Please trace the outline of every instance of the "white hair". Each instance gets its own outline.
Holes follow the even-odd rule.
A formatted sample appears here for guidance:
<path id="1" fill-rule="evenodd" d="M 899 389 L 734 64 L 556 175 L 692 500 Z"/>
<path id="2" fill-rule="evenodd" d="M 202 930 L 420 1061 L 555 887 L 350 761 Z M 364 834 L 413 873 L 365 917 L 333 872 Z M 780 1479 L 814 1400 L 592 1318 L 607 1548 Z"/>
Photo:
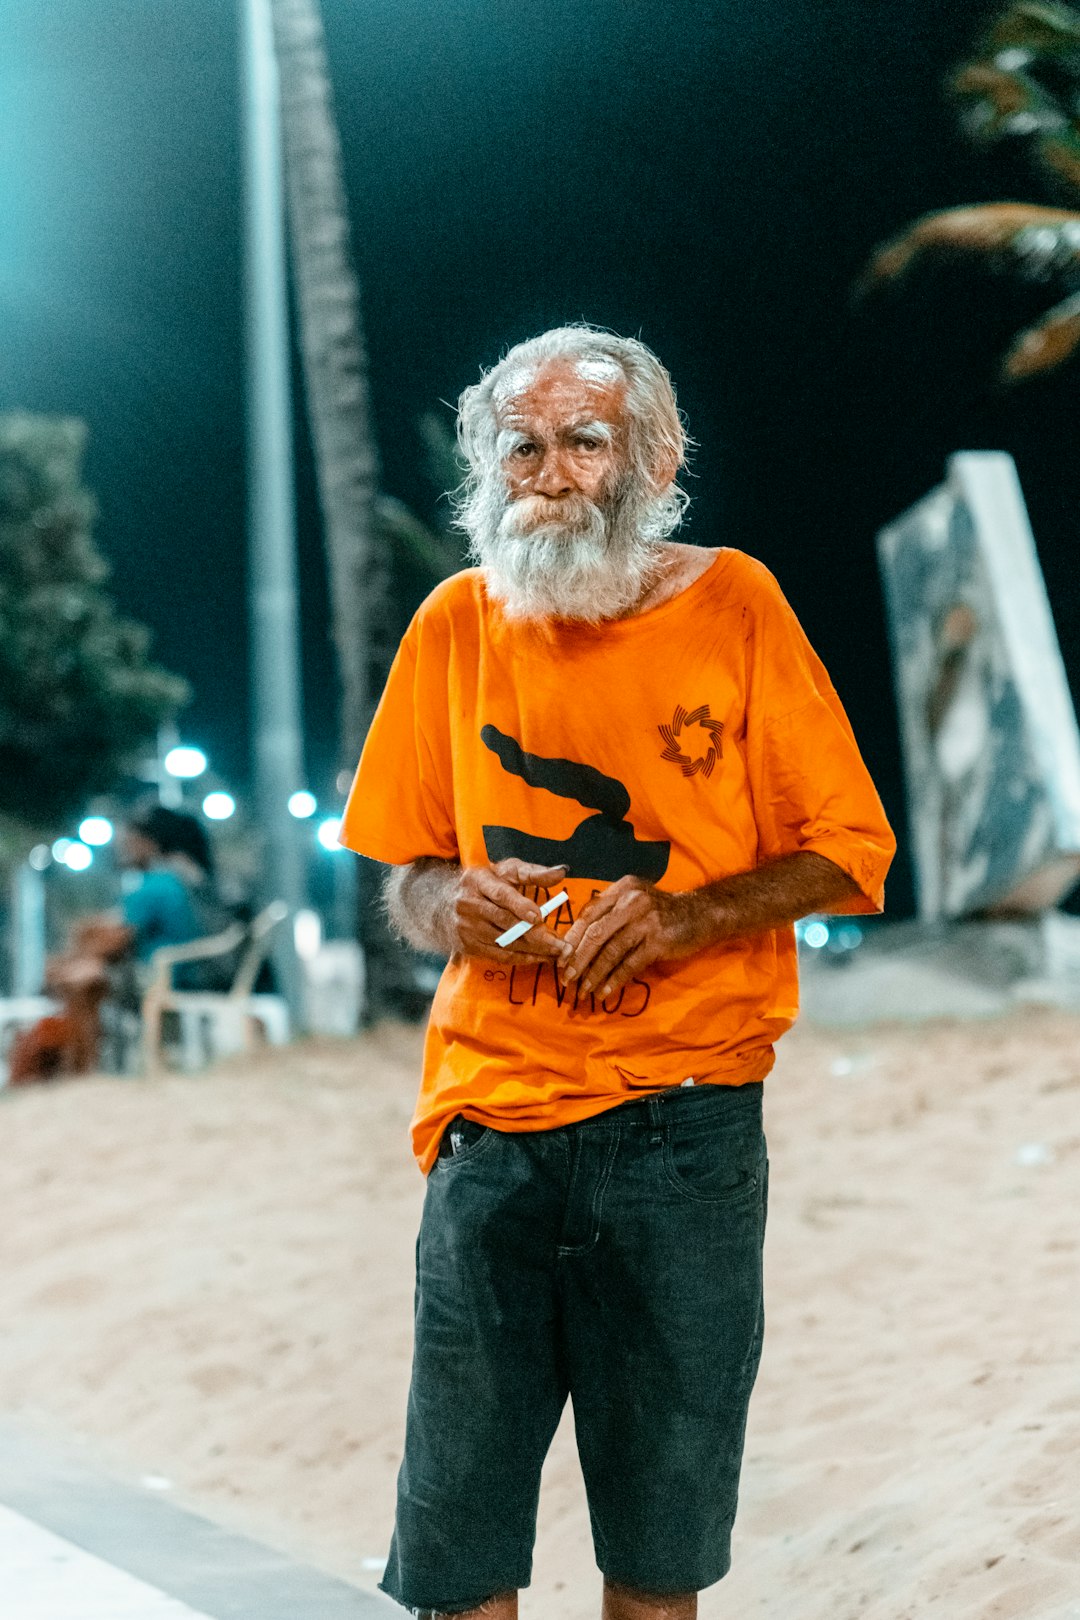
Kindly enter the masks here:
<path id="1" fill-rule="evenodd" d="M 650 497 L 641 516 L 647 538 L 664 539 L 679 526 L 690 498 L 675 482 L 659 488 L 659 479 L 672 467 L 684 467 L 690 441 L 677 405 L 671 378 L 655 354 L 640 341 L 583 324 L 555 328 L 517 345 L 459 396 L 457 427 L 458 441 L 468 466 L 467 475 L 455 498 L 456 525 L 470 535 L 474 500 L 498 463 L 496 409 L 501 400 L 530 380 L 548 360 L 568 359 L 585 380 L 603 382 L 625 378 L 628 421 L 627 468 L 641 495 Z"/>
<path id="2" fill-rule="evenodd" d="M 595 623 L 627 613 L 661 567 L 662 543 L 680 523 L 689 499 L 671 477 L 672 469 L 684 465 L 688 441 L 668 374 L 654 354 L 640 342 L 586 326 L 556 328 L 513 348 L 459 398 L 458 439 L 469 469 L 457 494 L 455 524 L 469 536 L 472 559 L 484 567 L 490 588 L 513 616 L 570 618 Z M 517 435 L 497 426 L 499 404 L 530 382 L 545 362 L 569 359 L 582 379 L 603 384 L 625 379 L 628 430 L 624 465 L 618 481 L 595 503 L 579 495 L 564 498 L 560 521 L 549 521 L 544 504 L 528 497 L 511 502 L 502 463 Z"/>

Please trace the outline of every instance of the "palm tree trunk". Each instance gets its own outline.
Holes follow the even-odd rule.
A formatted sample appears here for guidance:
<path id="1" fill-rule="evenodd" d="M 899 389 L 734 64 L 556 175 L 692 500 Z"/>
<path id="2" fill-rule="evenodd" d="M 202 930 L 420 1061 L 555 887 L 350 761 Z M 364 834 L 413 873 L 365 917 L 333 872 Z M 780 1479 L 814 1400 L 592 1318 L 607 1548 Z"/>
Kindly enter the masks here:
<path id="1" fill-rule="evenodd" d="M 304 374 L 325 533 L 333 630 L 341 687 L 340 747 L 342 768 L 354 767 L 392 657 L 389 562 L 376 525 L 375 508 L 379 468 L 372 423 L 359 280 L 352 261 L 339 138 L 335 121 L 318 0 L 270 0 L 280 77 L 287 202 Z"/>
<path id="2" fill-rule="evenodd" d="M 270 0 L 280 82 L 286 191 L 301 351 L 323 521 L 340 688 L 339 767 L 346 772 L 354 768 L 394 654 L 389 548 L 377 519 L 378 460 L 371 414 L 359 279 L 352 258 L 339 137 L 335 121 L 318 0 Z M 381 872 L 372 861 L 358 863 L 358 927 L 366 958 L 366 1017 L 370 1019 L 415 997 L 410 955 L 390 933 L 380 902 Z"/>

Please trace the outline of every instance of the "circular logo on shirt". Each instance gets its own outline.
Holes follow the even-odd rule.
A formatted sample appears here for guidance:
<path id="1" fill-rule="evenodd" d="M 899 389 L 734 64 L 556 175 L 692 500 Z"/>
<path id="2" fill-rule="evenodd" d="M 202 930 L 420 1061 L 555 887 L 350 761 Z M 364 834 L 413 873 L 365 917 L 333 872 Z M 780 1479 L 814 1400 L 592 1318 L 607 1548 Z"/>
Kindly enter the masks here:
<path id="1" fill-rule="evenodd" d="M 678 704 L 670 724 L 661 724 L 657 728 L 665 744 L 660 758 L 678 765 L 686 778 L 700 773 L 706 778 L 710 777 L 718 760 L 722 759 L 722 744 L 723 722 L 710 718 L 709 704 L 702 704 L 690 711 Z"/>

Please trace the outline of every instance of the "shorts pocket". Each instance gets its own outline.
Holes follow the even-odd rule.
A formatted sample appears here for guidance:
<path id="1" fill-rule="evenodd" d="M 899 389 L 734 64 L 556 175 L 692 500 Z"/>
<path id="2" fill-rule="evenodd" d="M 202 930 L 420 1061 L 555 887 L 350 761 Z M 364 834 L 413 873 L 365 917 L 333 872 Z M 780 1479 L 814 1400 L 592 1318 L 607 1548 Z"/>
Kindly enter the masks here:
<path id="1" fill-rule="evenodd" d="M 663 1148 L 664 1171 L 669 1184 L 686 1197 L 716 1205 L 748 1202 L 761 1192 L 767 1156 L 758 1098 L 725 1096 L 715 1113 L 681 1120 L 676 1117 L 665 1125 Z"/>
<path id="2" fill-rule="evenodd" d="M 498 1133 L 491 1128 L 457 1115 L 449 1122 L 442 1135 L 436 1165 L 449 1169 L 478 1156 Z"/>

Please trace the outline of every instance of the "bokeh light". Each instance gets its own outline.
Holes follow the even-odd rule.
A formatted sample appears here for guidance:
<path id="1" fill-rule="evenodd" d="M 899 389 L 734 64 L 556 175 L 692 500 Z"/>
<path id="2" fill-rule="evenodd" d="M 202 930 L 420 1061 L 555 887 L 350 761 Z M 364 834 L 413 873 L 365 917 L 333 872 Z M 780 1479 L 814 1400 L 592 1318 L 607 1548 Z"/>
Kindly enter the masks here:
<path id="1" fill-rule="evenodd" d="M 322 847 L 331 852 L 338 852 L 341 847 L 338 841 L 342 823 L 339 817 L 328 817 L 321 822 L 317 830 L 317 838 Z"/>
<path id="2" fill-rule="evenodd" d="M 103 816 L 87 816 L 79 825 L 79 839 L 88 846 L 103 846 L 108 844 L 114 836 L 114 830 L 112 822 Z"/>
<path id="3" fill-rule="evenodd" d="M 203 813 L 211 820 L 226 820 L 234 814 L 236 809 L 236 803 L 232 795 L 223 791 L 215 791 L 206 795 L 202 804 Z"/>
<path id="4" fill-rule="evenodd" d="M 298 790 L 291 795 L 288 801 L 288 809 L 290 814 L 298 819 L 306 819 L 312 816 L 317 808 L 317 802 L 315 796 L 307 790 Z"/>
<path id="5" fill-rule="evenodd" d="M 207 768 L 208 761 L 204 751 L 190 746 L 175 746 L 165 755 L 164 768 L 172 776 L 183 779 L 191 779 L 202 775 Z"/>

